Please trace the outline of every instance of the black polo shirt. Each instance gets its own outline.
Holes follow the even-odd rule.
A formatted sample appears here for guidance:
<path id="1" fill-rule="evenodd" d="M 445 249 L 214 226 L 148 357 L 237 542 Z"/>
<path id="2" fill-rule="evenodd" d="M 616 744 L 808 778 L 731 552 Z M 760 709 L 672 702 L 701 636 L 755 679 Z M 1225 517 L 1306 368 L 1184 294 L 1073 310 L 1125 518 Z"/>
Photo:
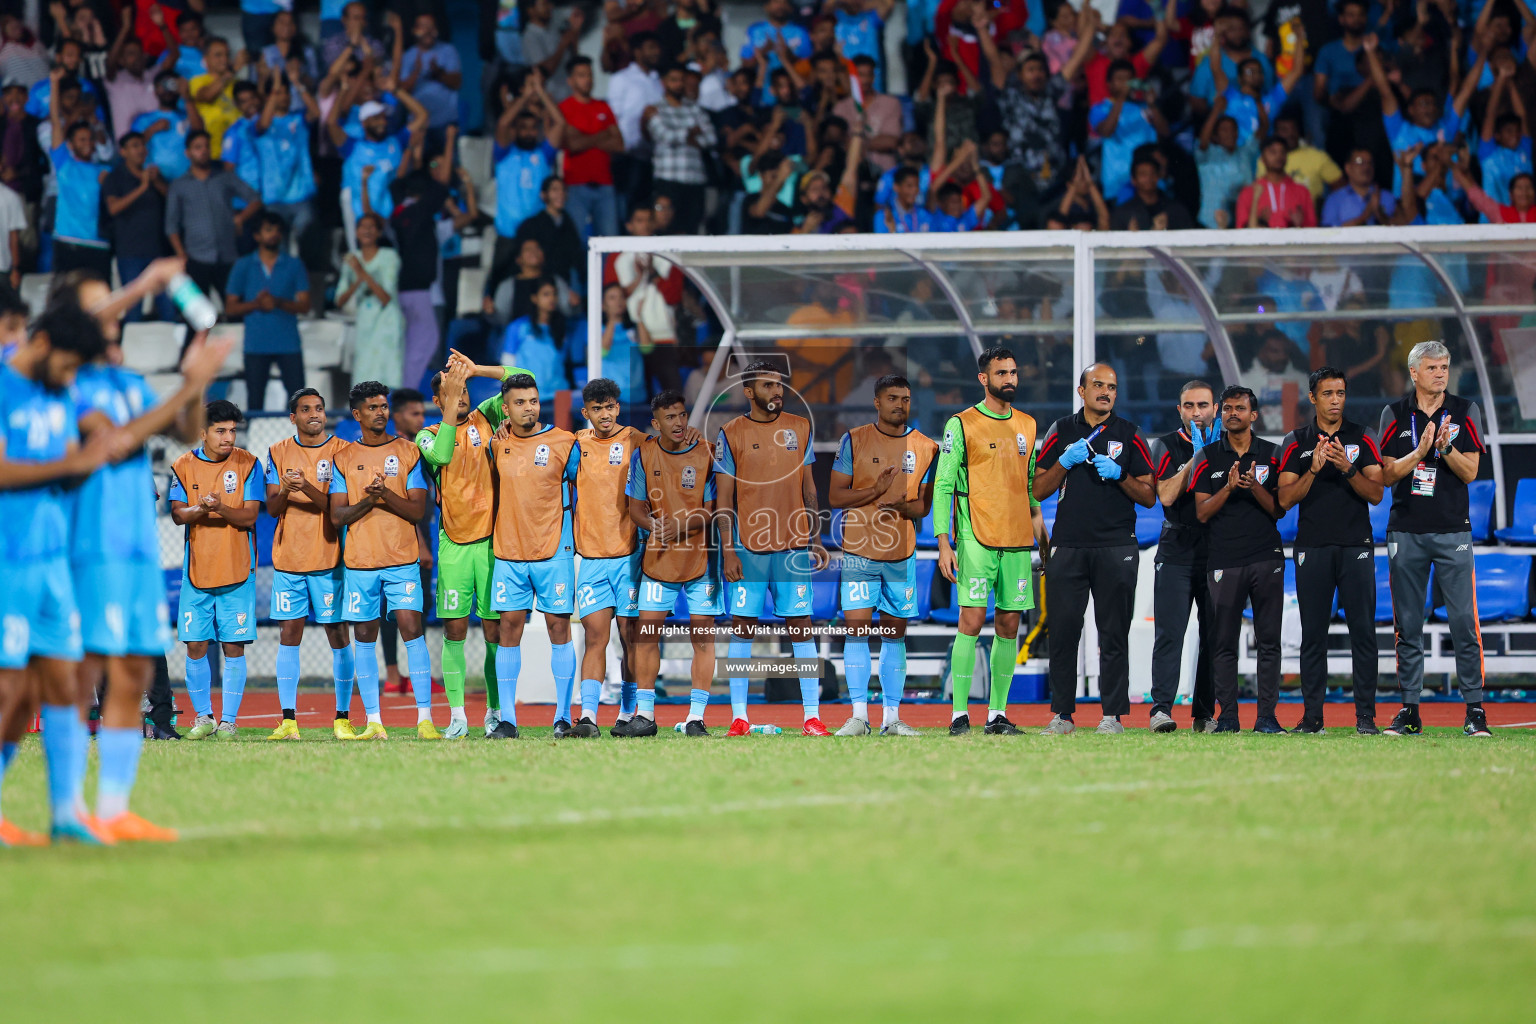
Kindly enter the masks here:
<path id="1" fill-rule="evenodd" d="M 1270 515 L 1249 492 L 1240 489 L 1232 492 L 1219 512 L 1208 522 L 1209 538 L 1208 566 L 1212 569 L 1233 568 L 1264 561 L 1283 560 L 1284 554 L 1276 518 Z M 1235 464 L 1242 462 L 1242 469 L 1252 467 L 1259 478 L 1257 484 L 1269 492 L 1278 508 L 1278 446 L 1252 434 L 1249 451 L 1240 458 L 1231 446 L 1229 436 L 1224 434 L 1217 442 L 1204 448 L 1201 461 L 1192 471 L 1190 490 L 1197 495 L 1211 494 L 1224 487 Z"/>
<path id="2" fill-rule="evenodd" d="M 1158 546 L 1157 561 L 1178 565 L 1204 564 L 1208 556 L 1208 527 L 1200 522 L 1196 513 L 1196 498 L 1186 487 L 1172 505 L 1163 506 L 1165 522 Z M 1162 481 L 1177 475 L 1180 469 L 1194 457 L 1193 445 L 1186 431 L 1181 430 L 1155 438 L 1149 446 L 1156 479 Z"/>
<path id="3" fill-rule="evenodd" d="M 1470 531 L 1468 487 L 1443 461 L 1433 449 L 1414 471 L 1393 486 L 1388 531 L 1415 533 L 1457 533 Z M 1413 390 L 1383 410 L 1377 435 L 1378 450 L 1383 461 L 1405 456 L 1415 449 L 1428 419 L 1418 408 Z M 1446 392 L 1440 409 L 1432 415 L 1437 427 L 1448 416 L 1452 429 L 1451 446 L 1462 453 L 1484 453 L 1482 414 L 1477 403 Z"/>
<path id="4" fill-rule="evenodd" d="M 1368 546 L 1373 543 L 1369 502 L 1355 491 L 1343 472 L 1329 462 L 1317 473 L 1308 492 L 1299 504 L 1299 519 L 1296 548 L 1329 546 Z M 1304 475 L 1310 473 L 1315 446 L 1331 436 L 1344 445 L 1346 454 L 1356 470 L 1380 464 L 1380 458 L 1373 440 L 1363 425 L 1344 419 L 1334 434 L 1323 433 L 1315 420 L 1288 434 L 1281 445 L 1280 471 Z"/>
<path id="5" fill-rule="evenodd" d="M 1115 480 L 1102 479 L 1090 460 L 1068 470 L 1061 489 L 1051 544 L 1069 547 L 1108 547 L 1135 544 L 1135 504 Z M 1089 447 L 1093 453 L 1107 455 L 1121 466 L 1125 477 L 1148 476 L 1154 471 L 1150 453 L 1133 422 L 1112 414 L 1096 428 L 1089 425 L 1081 410 L 1054 422 L 1046 433 L 1036 459 L 1036 474 L 1057 464 L 1063 451 L 1078 440 L 1092 436 Z"/>

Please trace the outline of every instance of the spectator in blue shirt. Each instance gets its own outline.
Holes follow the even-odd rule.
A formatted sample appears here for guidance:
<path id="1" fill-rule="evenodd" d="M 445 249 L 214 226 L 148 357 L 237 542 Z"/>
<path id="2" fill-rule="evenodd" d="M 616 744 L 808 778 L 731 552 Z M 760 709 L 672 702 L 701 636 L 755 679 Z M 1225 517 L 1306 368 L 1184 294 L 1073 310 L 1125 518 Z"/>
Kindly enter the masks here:
<path id="1" fill-rule="evenodd" d="M 193 78 L 206 73 L 207 69 L 203 54 L 203 50 L 207 37 L 202 17 L 194 11 L 188 11 L 176 17 L 176 27 L 180 37 L 179 52 L 174 69 L 182 79 L 189 81 Z"/>
<path id="2" fill-rule="evenodd" d="M 417 15 L 414 24 L 415 45 L 403 54 L 400 75 L 403 88 L 414 95 L 427 111 L 429 131 L 440 135 L 449 124 L 457 123 L 459 115 L 458 91 L 462 84 L 463 75 L 457 50 L 450 44 L 441 40 L 436 19 L 431 13 L 423 12 Z"/>
<path id="3" fill-rule="evenodd" d="M 1167 125 L 1157 107 L 1134 102 L 1129 97 L 1131 83 L 1135 76 L 1135 68 L 1131 61 L 1119 58 L 1110 65 L 1106 76 L 1108 98 L 1095 105 L 1089 112 L 1089 124 L 1103 141 L 1100 178 L 1103 195 L 1116 196 L 1129 181 L 1131 160 L 1137 147 L 1147 143 L 1154 143 L 1167 132 Z"/>
<path id="4" fill-rule="evenodd" d="M 1233 223 L 1233 207 L 1239 192 L 1252 180 L 1253 170 L 1258 154 L 1258 137 L 1250 138 L 1245 145 L 1238 145 L 1238 129 L 1235 120 L 1222 112 L 1223 103 L 1220 99 L 1208 116 L 1195 153 L 1200 180 L 1201 204 L 1197 220 L 1202 227 L 1225 230 Z"/>
<path id="5" fill-rule="evenodd" d="M 308 274 L 302 264 L 283 250 L 285 223 L 276 213 L 264 210 L 256 216 L 255 238 L 257 249 L 234 263 L 225 292 L 225 313 L 232 318 L 244 317 L 244 372 L 247 389 L 247 407 L 252 411 L 261 411 L 271 369 L 275 364 L 280 371 L 284 392 L 290 395 L 304 386 L 304 371 L 297 317 L 309 310 Z"/>
<path id="6" fill-rule="evenodd" d="M 1318 50 L 1313 67 L 1315 95 L 1338 112 L 1344 112 L 1339 104 L 1343 96 L 1356 90 L 1365 80 L 1359 71 L 1357 62 L 1367 29 L 1368 7 L 1366 0 L 1342 0 L 1338 8 L 1338 24 L 1341 31 L 1340 37 L 1325 44 Z"/>
<path id="7" fill-rule="evenodd" d="M 878 212 L 875 218 L 875 233 L 920 233 L 932 230 L 932 218 L 925 204 L 925 195 L 920 186 L 919 171 L 909 166 L 897 167 L 894 172 L 892 201 L 889 207 Z"/>
<path id="8" fill-rule="evenodd" d="M 894 7 L 894 0 L 839 0 L 834 13 L 836 20 L 836 37 L 843 60 L 851 60 L 858 56 L 867 56 L 875 61 L 875 89 L 882 93 L 885 89 L 883 38 L 883 28 Z M 908 17 L 913 17 L 909 10 Z"/>
<path id="9" fill-rule="evenodd" d="M 1370 149 L 1357 148 L 1349 154 L 1344 167 L 1345 183 L 1329 195 L 1323 205 L 1320 223 L 1322 227 L 1344 227 L 1398 223 L 1396 198 L 1390 193 L 1383 192 L 1376 183 L 1374 158 Z"/>
<path id="10" fill-rule="evenodd" d="M 368 100 L 359 107 L 358 114 L 363 131 L 362 138 L 354 139 L 341 127 L 341 118 L 356 102 L 364 86 L 363 76 L 359 75 L 329 110 L 325 123 L 328 136 L 341 153 L 343 160 L 342 185 L 350 191 L 353 216 L 360 219 L 364 212 L 363 194 L 366 187 L 371 210 L 387 220 L 393 208 L 389 186 L 402 169 L 408 154 L 423 141 L 428 121 L 427 111 L 407 92 L 393 88 L 388 89 L 411 115 L 406 128 L 393 134 L 389 130 L 388 107 L 378 100 Z M 371 168 L 365 183 L 364 168 Z"/>
<path id="11" fill-rule="evenodd" d="M 278 12 L 291 12 L 293 0 L 240 0 L 241 27 L 248 63 L 254 63 L 265 48 L 274 42 L 273 24 Z"/>
<path id="12" fill-rule="evenodd" d="M 1506 52 L 1497 63 L 1495 84 L 1486 105 L 1478 154 L 1482 175 L 1482 188 L 1496 203 L 1510 205 L 1509 183 L 1517 174 L 1532 172 L 1532 141 L 1527 129 L 1526 108 L 1519 89 L 1514 88 L 1515 62 Z M 1509 102 L 1511 112 L 1500 113 L 1506 98 Z"/>
<path id="13" fill-rule="evenodd" d="M 233 97 L 241 116 L 226 129 L 220 145 L 220 159 L 244 181 L 259 192 L 262 186 L 260 160 L 256 148 L 256 125 L 263 106 L 260 92 L 254 83 L 242 81 L 234 84 Z"/>
<path id="14" fill-rule="evenodd" d="M 78 120 L 64 127 L 62 103 L 52 104 L 50 114 L 51 134 L 55 145 L 50 153 L 58 188 L 59 200 L 56 207 L 54 231 L 53 268 L 57 274 L 80 267 L 91 270 L 110 280 L 110 249 L 100 229 L 98 214 L 102 181 L 109 169 L 95 159 L 96 140 L 93 127 L 88 121 Z M 55 86 L 63 81 L 63 69 L 57 66 L 50 75 Z"/>
<path id="15" fill-rule="evenodd" d="M 566 319 L 559 309 L 558 290 L 553 280 L 545 278 L 536 285 L 532 296 L 534 311 L 509 323 L 503 338 L 501 362 L 506 365 L 518 365 L 534 376 L 538 383 L 540 401 L 552 401 L 556 391 L 570 389 L 565 365 Z"/>
<path id="16" fill-rule="evenodd" d="M 1446 99 L 1443 109 L 1434 90 L 1422 88 L 1415 90 L 1410 97 L 1405 115 L 1401 110 L 1396 91 L 1389 81 L 1373 39 L 1367 38 L 1364 45 L 1372 79 L 1381 100 L 1384 125 L 1394 156 L 1416 147 L 1431 147 L 1441 143 L 1452 144 L 1459 134 L 1461 119 L 1467 108 L 1481 73 L 1484 59 L 1481 55 L 1455 95 Z M 1400 166 L 1394 180 L 1394 190 L 1400 193 L 1403 184 Z M 1422 150 L 1413 167 L 1414 174 L 1423 174 Z M 1449 194 L 1454 188 L 1447 171 L 1444 187 Z"/>
<path id="17" fill-rule="evenodd" d="M 497 189 L 495 219 L 497 237 L 492 266 L 510 266 L 515 261 L 518 242 L 515 237 L 522 222 L 543 209 L 541 190 L 546 179 L 558 174 L 558 153 L 565 122 L 557 107 L 544 93 L 540 76 L 535 71 L 526 77 L 522 90 L 514 101 L 508 89 L 503 92 L 505 107 L 496 124 L 493 154 L 494 171 Z M 486 291 L 486 306 L 491 307 L 492 293 Z M 493 272 L 487 279 L 488 289 L 497 275 Z"/>
<path id="18" fill-rule="evenodd" d="M 1238 127 L 1239 145 L 1244 144 L 1256 137 L 1261 139 L 1268 136 L 1279 113 L 1302 76 L 1305 66 L 1305 37 L 1298 40 L 1297 57 L 1282 80 L 1267 89 L 1263 66 L 1255 58 L 1248 58 L 1239 63 L 1237 83 L 1231 83 L 1216 57 L 1217 51 L 1213 48 L 1206 63 L 1211 71 L 1217 93 L 1214 110 L 1218 108 L 1234 119 Z"/>
<path id="19" fill-rule="evenodd" d="M 761 102 L 765 105 L 772 103 L 770 80 L 771 71 L 785 66 L 778 52 L 780 40 L 791 57 L 807 60 L 812 54 L 810 36 L 804 29 L 792 22 L 793 8 L 789 0 L 768 0 L 764 5 L 766 20 L 757 22 L 748 27 L 745 41 L 740 52 L 741 61 L 754 67 L 765 61 L 767 73 L 762 76 Z"/>
<path id="20" fill-rule="evenodd" d="M 1252 32 L 1250 16 L 1243 8 L 1228 6 L 1217 12 L 1215 23 L 1215 42 L 1213 48 L 1220 52 L 1221 67 L 1229 79 L 1237 79 L 1239 63 L 1250 58 L 1258 60 L 1263 68 L 1266 90 L 1274 85 L 1275 77 L 1272 65 L 1266 56 L 1251 46 Z M 1190 85 L 1190 105 L 1197 117 L 1204 117 L 1214 103 L 1218 94 L 1209 61 L 1202 61 L 1195 69 Z"/>
<path id="21" fill-rule="evenodd" d="M 99 103 L 100 97 L 95 85 L 88 79 L 81 45 L 77 40 L 66 37 L 59 42 L 54 66 L 54 70 L 61 70 L 61 75 L 41 79 L 32 85 L 25 108 L 26 113 L 46 121 L 50 116 L 56 77 L 73 76 L 79 83 L 81 89 Z"/>
<path id="22" fill-rule="evenodd" d="M 260 166 L 260 188 L 265 208 L 283 218 L 290 238 L 300 243 L 314 218 L 314 198 L 317 190 L 310 152 L 310 127 L 320 120 L 318 104 L 302 82 L 290 84 L 286 75 L 281 73 L 272 79 L 268 95 L 255 126 L 254 143 Z M 296 92 L 301 105 L 295 113 L 291 96 Z"/>
<path id="23" fill-rule="evenodd" d="M 145 139 L 150 163 L 159 168 L 164 181 L 169 182 L 185 173 L 189 165 L 185 151 L 188 132 L 203 129 L 203 123 L 194 103 L 186 103 L 184 112 L 181 107 L 187 81 L 172 71 L 165 71 L 155 76 L 155 89 L 159 110 L 137 116 L 131 126 L 131 130 L 141 133 Z"/>

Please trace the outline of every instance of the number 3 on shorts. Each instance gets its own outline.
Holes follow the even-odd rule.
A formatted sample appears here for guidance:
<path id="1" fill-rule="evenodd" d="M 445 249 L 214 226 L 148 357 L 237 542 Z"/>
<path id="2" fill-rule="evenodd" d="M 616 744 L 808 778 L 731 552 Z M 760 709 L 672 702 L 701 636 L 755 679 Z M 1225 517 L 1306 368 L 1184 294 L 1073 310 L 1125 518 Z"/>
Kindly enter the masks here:
<path id="1" fill-rule="evenodd" d="M 982 577 L 970 577 L 968 581 L 968 595 L 969 599 L 978 601 L 985 600 L 986 596 L 988 581 Z"/>
<path id="2" fill-rule="evenodd" d="M 450 589 L 445 591 L 445 604 L 446 610 L 455 611 L 459 609 L 459 591 L 456 589 Z"/>
<path id="3" fill-rule="evenodd" d="M 743 586 L 738 585 L 736 589 L 736 598 L 735 603 L 738 608 L 745 608 L 747 600 L 747 593 Z"/>

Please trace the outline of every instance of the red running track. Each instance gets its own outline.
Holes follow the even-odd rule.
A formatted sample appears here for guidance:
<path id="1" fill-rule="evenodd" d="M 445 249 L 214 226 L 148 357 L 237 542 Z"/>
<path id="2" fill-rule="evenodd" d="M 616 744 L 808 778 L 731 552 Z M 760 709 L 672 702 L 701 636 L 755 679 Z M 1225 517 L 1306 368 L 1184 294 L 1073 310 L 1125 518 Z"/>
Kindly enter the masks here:
<path id="1" fill-rule="evenodd" d="M 240 725 L 248 727 L 275 726 L 282 713 L 274 691 L 248 693 L 241 704 Z M 334 700 L 326 693 L 300 694 L 298 719 L 301 729 L 327 729 L 334 717 Z M 1491 726 L 1536 727 L 1536 703 L 1491 703 L 1484 704 Z M 748 711 L 753 722 L 798 729 L 804 716 L 796 704 L 752 704 Z M 948 726 L 951 712 L 948 704 L 903 704 L 902 719 L 915 727 Z M 382 700 L 385 726 L 407 728 L 416 724 L 415 703 L 408 695 L 386 694 Z M 1421 714 L 1426 726 L 1461 726 L 1465 707 L 1460 703 L 1436 702 L 1423 704 Z M 1008 709 L 1009 718 L 1020 726 L 1043 727 L 1052 717 L 1047 704 L 1013 704 Z M 551 726 L 553 719 L 553 704 L 527 704 L 518 706 L 518 723 L 524 726 Z M 1353 704 L 1331 703 L 1325 705 L 1325 725 L 1338 728 L 1354 726 Z M 685 719 L 688 710 L 686 704 L 658 704 L 657 723 L 666 728 Z M 823 705 L 823 717 L 829 728 L 835 728 L 847 718 L 852 708 L 846 703 Z M 1100 715 L 1098 703 L 1082 703 L 1075 718 L 1080 727 L 1096 725 Z M 466 712 L 472 724 L 478 726 L 484 714 L 484 695 L 466 695 Z M 707 724 L 724 728 L 729 722 L 729 706 L 712 703 L 706 713 Z M 1287 729 L 1301 719 L 1301 703 L 1281 703 L 1277 715 Z M 1134 705 L 1124 724 L 1132 728 L 1146 728 L 1151 705 Z M 446 725 L 448 714 L 445 697 L 439 692 L 433 694 L 433 718 L 439 727 Z M 1376 722 L 1384 727 L 1400 707 L 1398 703 L 1378 703 Z M 1240 705 L 1240 719 L 1246 728 L 1253 724 L 1257 705 L 1247 701 Z M 599 708 L 599 724 L 606 727 L 616 719 L 617 706 L 604 705 Z M 176 694 L 183 711 L 178 728 L 189 727 L 191 720 L 184 693 Z M 1173 711 L 1181 729 L 1189 727 L 1190 709 L 1182 705 Z M 972 724 L 985 721 L 986 705 L 971 704 Z M 353 699 L 353 722 L 362 723 L 360 703 Z M 872 720 L 879 721 L 878 706 L 871 706 Z"/>

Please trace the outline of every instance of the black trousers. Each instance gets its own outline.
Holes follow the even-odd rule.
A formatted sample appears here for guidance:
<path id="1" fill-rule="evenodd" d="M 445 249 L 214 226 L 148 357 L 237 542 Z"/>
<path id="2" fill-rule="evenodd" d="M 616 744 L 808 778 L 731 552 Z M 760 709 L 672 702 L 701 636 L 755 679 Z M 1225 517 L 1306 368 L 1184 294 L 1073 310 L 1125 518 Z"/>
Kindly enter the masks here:
<path id="1" fill-rule="evenodd" d="M 1154 613 L 1155 635 L 1152 659 L 1152 699 L 1154 706 L 1170 713 L 1176 697 L 1182 668 L 1185 635 L 1192 606 L 1198 614 L 1198 649 L 1191 714 L 1194 719 L 1214 717 L 1214 694 L 1211 663 L 1213 623 L 1205 562 L 1183 565 L 1157 561 L 1154 583 Z"/>
<path id="2" fill-rule="evenodd" d="M 1256 641 L 1258 713 L 1261 717 L 1275 715 L 1279 692 L 1282 615 L 1284 599 L 1283 558 L 1233 568 L 1213 569 L 1208 572 L 1207 581 L 1213 613 L 1214 633 L 1212 668 L 1215 698 L 1220 705 L 1222 718 L 1236 719 L 1238 694 L 1237 661 L 1243 609 L 1251 600 Z"/>
<path id="3" fill-rule="evenodd" d="M 1100 646 L 1100 689 L 1104 715 L 1122 715 L 1130 712 L 1128 642 L 1139 563 L 1138 547 L 1131 544 L 1104 548 L 1053 547 L 1048 566 L 1049 675 L 1052 713 L 1071 714 L 1075 709 L 1078 680 L 1078 653 L 1089 596 L 1093 599 Z"/>
<path id="4" fill-rule="evenodd" d="M 186 263 L 187 274 L 205 295 L 211 295 L 216 292 L 222 297 L 227 296 L 227 284 L 233 265 L 229 263 L 206 263 L 193 260 L 189 258 Z"/>
<path id="5" fill-rule="evenodd" d="M 279 369 L 285 393 L 290 396 L 304 386 L 305 376 L 302 352 L 282 353 L 259 353 L 245 352 L 244 357 L 244 378 L 247 388 L 247 408 L 251 411 L 262 411 L 264 407 L 264 398 L 273 365 Z"/>
<path id="6" fill-rule="evenodd" d="M 85 269 L 100 275 L 104 281 L 110 282 L 112 253 L 110 248 L 80 245 L 56 239 L 53 251 L 53 271 L 57 274 L 62 274 L 75 269 Z"/>
<path id="7" fill-rule="evenodd" d="M 1321 720 L 1326 689 L 1328 632 L 1335 591 L 1349 628 L 1353 673 L 1353 689 L 1357 715 L 1374 715 L 1378 676 L 1378 652 L 1374 622 L 1376 599 L 1373 548 L 1366 546 L 1329 546 L 1295 549 L 1296 588 L 1301 621 L 1300 678 L 1306 719 Z"/>
<path id="8" fill-rule="evenodd" d="M 673 203 L 674 216 L 668 232 L 674 235 L 696 235 L 703 220 L 706 184 L 689 184 L 658 178 L 654 178 L 653 185 L 655 195 L 668 197 Z"/>

